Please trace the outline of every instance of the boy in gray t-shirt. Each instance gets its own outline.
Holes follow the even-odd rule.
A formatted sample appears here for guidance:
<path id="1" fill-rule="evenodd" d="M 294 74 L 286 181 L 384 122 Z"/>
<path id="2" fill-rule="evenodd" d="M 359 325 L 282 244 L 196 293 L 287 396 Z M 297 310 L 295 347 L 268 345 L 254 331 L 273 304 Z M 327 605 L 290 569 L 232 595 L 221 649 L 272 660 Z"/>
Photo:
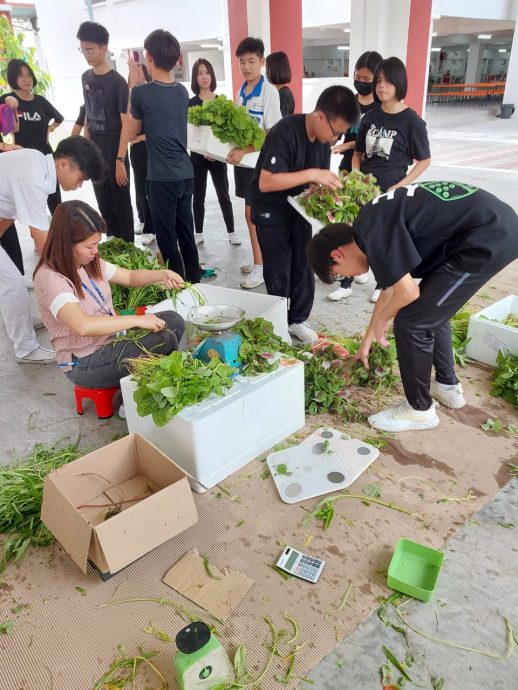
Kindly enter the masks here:
<path id="1" fill-rule="evenodd" d="M 152 78 L 152 82 L 136 85 L 131 92 L 131 115 L 125 123 L 123 139 L 119 155 L 124 155 L 128 141 L 142 131 L 146 133 L 148 160 L 149 203 L 159 248 L 164 260 L 170 269 L 180 274 L 189 282 L 196 283 L 200 281 L 201 271 L 194 235 L 192 211 L 192 197 L 194 186 L 194 173 L 187 151 L 187 125 L 188 93 L 182 85 L 171 80 L 171 71 L 180 57 L 180 47 L 176 38 L 166 30 L 155 30 L 145 38 L 146 66 Z M 130 61 L 130 83 L 137 83 L 140 79 L 140 68 Z"/>

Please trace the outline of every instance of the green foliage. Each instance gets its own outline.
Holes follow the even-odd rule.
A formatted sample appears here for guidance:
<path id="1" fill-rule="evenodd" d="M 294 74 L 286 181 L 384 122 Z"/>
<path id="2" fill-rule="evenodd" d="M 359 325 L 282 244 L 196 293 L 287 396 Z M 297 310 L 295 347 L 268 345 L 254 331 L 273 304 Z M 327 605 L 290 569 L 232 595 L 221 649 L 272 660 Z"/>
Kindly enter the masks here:
<path id="1" fill-rule="evenodd" d="M 147 652 L 140 648 L 137 655 L 132 657 L 126 655 L 125 649 L 123 645 L 119 645 L 118 649 L 119 653 L 115 658 L 109 669 L 93 686 L 93 690 L 114 690 L 124 688 L 130 686 L 135 688 L 135 681 L 141 667 L 148 667 L 160 681 L 160 685 L 158 690 L 165 690 L 168 686 L 166 680 L 150 660 L 159 653 L 155 650 Z"/>
<path id="2" fill-rule="evenodd" d="M 465 354 L 466 347 L 469 341 L 467 335 L 468 331 L 469 319 L 471 315 L 471 311 L 465 306 L 452 317 L 450 322 L 451 326 L 453 355 L 455 363 L 462 367 L 466 367 L 469 360 Z"/>
<path id="3" fill-rule="evenodd" d="M 233 368 L 221 362 L 217 357 L 206 363 L 192 357 L 191 353 L 174 351 L 170 355 L 142 357 L 130 361 L 130 366 L 138 389 L 134 392 L 134 399 L 137 404 L 137 411 L 140 416 L 152 415 L 153 421 L 159 427 L 164 426 L 172 417 L 180 412 L 186 407 L 202 402 L 212 393 L 220 396 L 224 395 L 224 391 L 232 386 L 232 375 L 236 372 Z"/>
<path id="4" fill-rule="evenodd" d="M 276 370 L 279 366 L 279 359 L 274 356 L 278 352 L 296 356 L 296 351 L 281 338 L 274 333 L 272 323 L 260 317 L 242 321 L 232 329 L 241 335 L 243 341 L 238 352 L 242 362 L 241 373 L 248 376 L 255 376 L 262 373 Z"/>
<path id="5" fill-rule="evenodd" d="M 59 441 L 51 446 L 36 444 L 31 454 L 18 463 L 0 468 L 0 534 L 6 535 L 2 545 L 2 554 L 0 562 L 0 573 L 10 560 L 20 561 L 29 546 L 45 546 L 53 542 L 53 536 L 40 520 L 40 516 L 43 494 L 43 486 L 46 475 L 65 464 L 74 460 L 82 454 L 78 449 L 78 442 L 64 446 Z"/>
<path id="6" fill-rule="evenodd" d="M 388 347 L 384 347 L 376 342 L 372 344 L 368 359 L 369 369 L 366 369 L 361 361 L 357 361 L 353 366 L 351 373 L 351 382 L 357 385 L 378 387 L 380 384 L 384 386 L 390 387 L 396 379 L 393 372 L 393 368 L 396 361 L 396 349 L 394 341 L 390 341 Z"/>
<path id="7" fill-rule="evenodd" d="M 33 90 L 34 93 L 44 95 L 51 85 L 51 79 L 50 75 L 42 71 L 37 62 L 35 48 L 24 46 L 24 37 L 23 33 L 14 33 L 12 28 L 5 16 L 0 16 L 0 92 L 12 91 L 7 81 L 7 68 L 8 62 L 12 59 L 21 59 L 27 62 L 32 69 L 36 77 L 38 84 Z"/>
<path id="8" fill-rule="evenodd" d="M 251 145 L 258 151 L 261 147 L 266 134 L 260 127 L 257 121 L 249 115 L 244 106 L 237 106 L 223 95 L 218 95 L 214 99 L 204 101 L 203 105 L 189 108 L 188 113 L 188 122 L 195 126 L 207 125 L 211 127 L 213 133 L 222 143 L 233 143 L 240 148 L 244 149 Z"/>
<path id="9" fill-rule="evenodd" d="M 331 348 L 327 348 L 314 355 L 304 359 L 305 367 L 305 403 L 306 411 L 310 414 L 317 414 L 325 412 L 332 412 L 345 415 L 348 421 L 361 421 L 364 417 L 356 407 L 345 398 L 345 390 L 346 384 L 343 373 L 340 368 L 335 368 L 325 359 L 327 350 L 331 351 L 329 355 L 335 357 Z"/>
<path id="10" fill-rule="evenodd" d="M 348 174 L 341 170 L 340 175 L 343 185 L 341 189 L 333 190 L 323 185 L 312 186 L 298 198 L 308 215 L 325 224 L 342 222 L 350 224 L 354 221 L 362 206 L 382 192 L 377 185 L 375 178 L 371 175 L 365 175 L 359 171 L 352 171 Z"/>
<path id="11" fill-rule="evenodd" d="M 518 407 L 518 355 L 513 355 L 507 352 L 499 351 L 497 358 L 497 365 L 492 377 L 493 384 L 491 390 L 491 395 L 502 398 L 516 407 Z"/>

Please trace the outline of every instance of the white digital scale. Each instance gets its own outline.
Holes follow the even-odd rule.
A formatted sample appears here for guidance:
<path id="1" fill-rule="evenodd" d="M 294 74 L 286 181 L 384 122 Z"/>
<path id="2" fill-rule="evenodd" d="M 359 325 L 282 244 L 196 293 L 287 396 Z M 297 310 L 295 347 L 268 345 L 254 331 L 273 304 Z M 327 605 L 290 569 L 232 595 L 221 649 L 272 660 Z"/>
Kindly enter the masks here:
<path id="1" fill-rule="evenodd" d="M 363 441 L 351 437 L 336 429 L 328 427 L 321 427 L 298 445 L 271 453 L 267 458 L 267 463 L 282 501 L 291 504 L 348 487 L 360 476 L 379 455 L 378 449 Z"/>

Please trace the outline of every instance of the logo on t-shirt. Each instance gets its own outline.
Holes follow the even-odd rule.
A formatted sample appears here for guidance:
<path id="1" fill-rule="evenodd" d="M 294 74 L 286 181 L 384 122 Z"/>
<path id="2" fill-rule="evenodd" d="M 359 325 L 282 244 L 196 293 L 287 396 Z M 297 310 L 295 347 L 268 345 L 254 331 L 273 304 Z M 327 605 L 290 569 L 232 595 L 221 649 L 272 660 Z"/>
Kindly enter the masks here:
<path id="1" fill-rule="evenodd" d="M 22 116 L 25 121 L 37 122 L 41 121 L 41 117 L 39 113 L 37 112 L 31 115 L 30 113 L 26 112 L 18 112 L 18 117 Z"/>
<path id="2" fill-rule="evenodd" d="M 426 182 L 422 183 L 419 183 L 419 187 L 439 198 L 444 201 L 452 201 L 462 199 L 470 196 L 477 191 L 478 188 L 467 184 L 450 182 Z"/>
<path id="3" fill-rule="evenodd" d="M 397 130 L 390 130 L 383 127 L 378 127 L 374 124 L 372 124 L 366 134 L 366 155 L 369 159 L 376 155 L 387 160 L 389 159 L 391 150 L 394 140 L 397 135 Z"/>

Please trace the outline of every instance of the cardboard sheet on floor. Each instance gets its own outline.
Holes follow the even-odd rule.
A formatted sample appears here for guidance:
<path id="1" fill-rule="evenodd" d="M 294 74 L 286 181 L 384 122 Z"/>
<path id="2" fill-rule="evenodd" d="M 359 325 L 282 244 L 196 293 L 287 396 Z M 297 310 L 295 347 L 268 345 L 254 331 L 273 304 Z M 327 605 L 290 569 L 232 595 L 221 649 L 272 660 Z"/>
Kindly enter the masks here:
<path id="1" fill-rule="evenodd" d="M 245 575 L 236 571 L 229 570 L 221 571 L 210 561 L 210 571 L 213 577 L 208 574 L 203 557 L 199 553 L 197 549 L 193 549 L 186 554 L 169 570 L 163 578 L 163 582 L 219 619 L 225 621 L 253 585 L 253 580 Z"/>

